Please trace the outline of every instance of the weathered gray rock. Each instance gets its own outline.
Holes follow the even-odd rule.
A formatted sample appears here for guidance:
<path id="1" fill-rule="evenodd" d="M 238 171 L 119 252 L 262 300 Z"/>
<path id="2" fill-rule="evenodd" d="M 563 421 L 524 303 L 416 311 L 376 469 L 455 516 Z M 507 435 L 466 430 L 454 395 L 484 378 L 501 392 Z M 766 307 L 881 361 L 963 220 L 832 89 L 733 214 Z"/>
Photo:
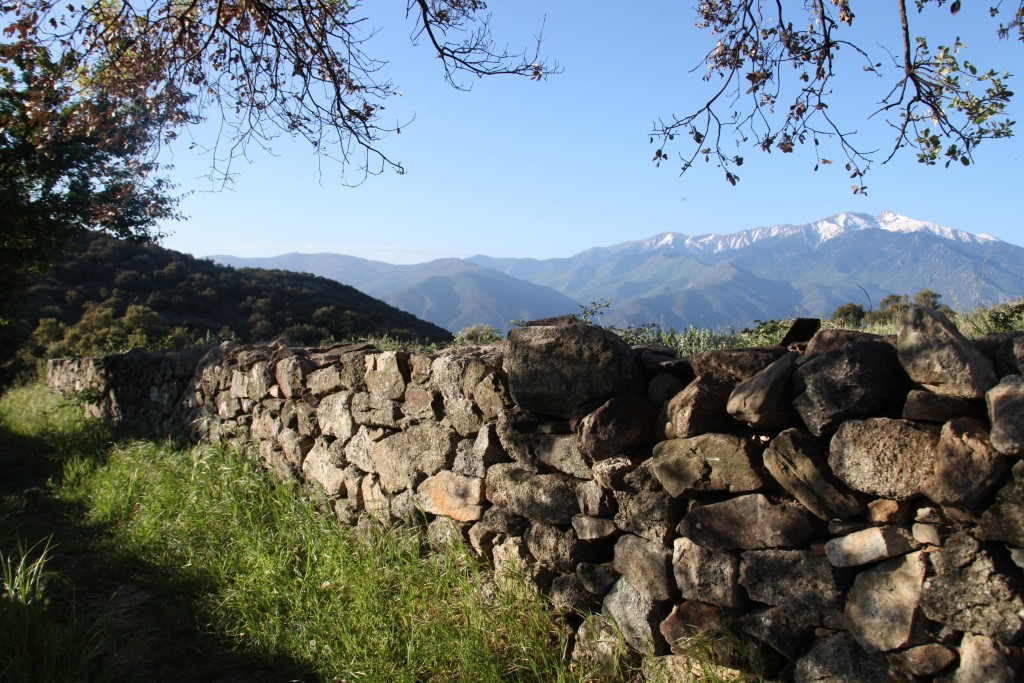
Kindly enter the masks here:
<path id="1" fill-rule="evenodd" d="M 641 390 L 645 379 L 630 349 L 620 338 L 609 331 L 589 324 L 571 324 L 562 326 L 527 326 L 514 329 L 508 334 L 508 354 L 504 360 L 512 397 L 519 406 L 532 412 L 568 418 L 579 405 L 624 393 Z"/>
<path id="2" fill-rule="evenodd" d="M 1007 334 L 1006 338 L 1001 344 L 996 354 L 997 373 L 1001 376 L 1024 374 L 1024 332 L 1016 331 Z"/>
<path id="3" fill-rule="evenodd" d="M 739 608 L 745 603 L 745 596 L 739 585 L 739 557 L 732 553 L 707 549 L 684 537 L 674 539 L 672 563 L 676 584 L 682 596 L 686 599 L 728 608 Z"/>
<path id="4" fill-rule="evenodd" d="M 905 500 L 918 496 L 934 474 L 934 447 L 938 439 L 938 430 L 933 427 L 896 419 L 873 418 L 865 420 L 851 420 L 844 423 L 832 439 L 830 449 L 829 464 L 834 474 L 852 489 L 893 500 Z"/>
<path id="5" fill-rule="evenodd" d="M 949 683 L 1012 683 L 1020 680 L 1022 672 L 1005 645 L 984 636 L 965 633 L 959 649 L 960 663 L 956 670 L 948 679 Z"/>
<path id="6" fill-rule="evenodd" d="M 804 351 L 804 359 L 809 361 L 812 356 L 824 354 L 851 343 L 866 342 L 882 342 L 889 343 L 895 348 L 896 341 L 895 336 L 889 337 L 861 331 L 841 329 L 821 329 L 812 337 Z"/>
<path id="7" fill-rule="evenodd" d="M 369 475 L 362 478 L 361 482 L 360 497 L 364 510 L 381 524 L 388 525 L 396 521 L 391 508 L 390 499 L 381 486 L 379 479 L 376 475 Z"/>
<path id="8" fill-rule="evenodd" d="M 481 524 L 497 533 L 509 536 L 521 536 L 529 526 L 529 520 L 522 516 L 510 513 L 500 506 L 491 506 L 486 509 L 481 520 Z"/>
<path id="9" fill-rule="evenodd" d="M 316 413 L 319 427 L 322 433 L 332 436 L 345 443 L 354 435 L 358 428 L 353 418 L 350 408 L 352 396 L 350 392 L 341 391 L 327 396 L 322 399 Z"/>
<path id="10" fill-rule="evenodd" d="M 615 507 L 615 501 L 611 491 L 603 488 L 594 480 L 587 480 L 580 483 L 577 487 L 577 498 L 580 510 L 582 514 L 598 517 L 603 517 L 614 513 Z"/>
<path id="11" fill-rule="evenodd" d="M 614 566 L 613 562 L 598 564 L 583 562 L 576 566 L 576 572 L 587 591 L 595 595 L 606 595 L 621 576 Z"/>
<path id="12" fill-rule="evenodd" d="M 365 356 L 365 367 L 364 382 L 368 392 L 373 395 L 384 399 L 399 400 L 403 398 L 409 378 L 409 368 L 408 364 L 409 352 L 405 351 L 386 351 Z"/>
<path id="13" fill-rule="evenodd" d="M 550 434 L 541 433 L 532 435 L 528 440 L 529 445 L 523 445 L 530 449 L 533 460 L 575 477 L 588 480 L 592 475 L 591 468 L 586 459 L 577 448 L 578 439 L 570 434 Z"/>
<path id="14" fill-rule="evenodd" d="M 371 453 L 374 444 L 386 436 L 386 431 L 362 426 L 346 445 L 344 451 L 346 460 L 365 472 L 374 473 L 376 469 Z"/>
<path id="15" fill-rule="evenodd" d="M 294 355 L 283 358 L 275 365 L 275 380 L 285 398 L 296 398 L 305 390 L 306 378 L 316 367 L 310 359 L 301 355 Z"/>
<path id="16" fill-rule="evenodd" d="M 792 610 L 820 611 L 839 607 L 844 594 L 837 584 L 834 570 L 826 559 L 803 550 L 781 550 L 771 549 L 746 551 L 741 554 L 739 581 L 745 588 L 751 599 L 768 605 L 785 607 Z"/>
<path id="17" fill-rule="evenodd" d="M 732 348 L 711 350 L 691 356 L 689 360 L 697 376 L 714 375 L 733 386 L 756 375 L 788 352 L 784 347 L 764 347 L 762 348 Z"/>
<path id="18" fill-rule="evenodd" d="M 488 500 L 514 513 L 542 523 L 567 526 L 571 524 L 572 517 L 579 512 L 575 489 L 579 481 L 563 473 L 539 474 L 515 463 L 504 463 L 494 465 L 488 469 L 486 479 L 486 493 Z"/>
<path id="19" fill-rule="evenodd" d="M 615 544 L 614 567 L 634 588 L 644 595 L 656 600 L 669 600 L 677 594 L 672 568 L 672 553 L 663 546 L 634 535 L 628 534 L 620 537 Z"/>
<path id="20" fill-rule="evenodd" d="M 667 647 L 658 627 L 670 611 L 670 603 L 654 599 L 641 593 L 624 578 L 620 578 L 603 600 L 603 613 L 614 621 L 626 643 L 639 652 L 657 655 L 664 654 Z"/>
<path id="21" fill-rule="evenodd" d="M 667 545 L 682 514 L 683 507 L 680 501 L 668 495 L 654 476 L 650 460 L 646 460 L 623 478 L 623 488 L 613 492 L 617 507 L 614 519 L 617 526 L 624 531 Z"/>
<path id="22" fill-rule="evenodd" d="M 816 518 L 799 505 L 785 502 L 773 503 L 761 494 L 750 494 L 721 502 L 697 507 L 685 516 L 679 526 L 679 533 L 689 538 L 699 545 L 714 550 L 793 547 L 824 532 L 824 525 Z"/>
<path id="23" fill-rule="evenodd" d="M 403 416 L 412 421 L 440 420 L 444 417 L 443 410 L 443 400 L 439 393 L 418 385 L 410 384 L 406 388 L 401 406 Z"/>
<path id="24" fill-rule="evenodd" d="M 580 540 L 572 528 L 562 528 L 535 522 L 529 527 L 524 535 L 524 539 L 530 552 L 539 563 L 558 572 L 573 572 L 577 564 L 593 560 L 593 550 L 590 544 Z"/>
<path id="25" fill-rule="evenodd" d="M 770 607 L 749 612 L 743 616 L 741 623 L 743 631 L 769 645 L 775 650 L 790 659 L 796 658 L 804 649 L 805 644 L 813 637 L 819 620 L 814 612 L 793 610 L 786 607 Z"/>
<path id="26" fill-rule="evenodd" d="M 764 467 L 779 484 L 814 514 L 823 520 L 848 518 L 859 514 L 863 508 L 862 500 L 832 475 L 827 463 L 828 453 L 827 443 L 800 429 L 788 429 L 773 438 L 763 456 Z"/>
<path id="27" fill-rule="evenodd" d="M 483 489 L 483 479 L 459 475 L 447 470 L 443 470 L 423 481 L 417 489 L 417 493 L 425 511 L 433 514 L 444 515 L 461 522 L 481 520 L 485 499 Z"/>
<path id="28" fill-rule="evenodd" d="M 1012 469 L 1013 477 L 1000 488 L 993 503 L 982 515 L 980 521 L 979 537 L 985 540 L 1007 542 L 1018 547 L 1024 547 L 1024 465 L 1024 461 L 1019 461 Z"/>
<path id="29" fill-rule="evenodd" d="M 979 420 L 968 418 L 957 418 L 948 422 L 943 426 L 935 452 L 935 458 L 933 475 L 922 488 L 922 493 L 933 501 L 942 505 L 970 509 L 993 490 L 1006 470 L 1006 458 L 995 449 L 990 440 L 987 425 Z"/>
<path id="30" fill-rule="evenodd" d="M 737 385 L 730 394 L 726 408 L 728 413 L 734 418 L 755 429 L 766 430 L 780 429 L 798 423 L 799 419 L 791 404 L 792 397 L 788 395 L 789 381 L 800 354 L 793 352 L 789 352 L 755 375 Z"/>
<path id="31" fill-rule="evenodd" d="M 1024 375 L 1008 375 L 985 395 L 989 418 L 992 425 L 991 436 L 992 445 L 1002 454 L 1017 456 L 1024 455 Z"/>
<path id="32" fill-rule="evenodd" d="M 437 517 L 427 525 L 427 538 L 432 548 L 437 551 L 450 553 L 451 549 L 463 547 L 465 541 L 463 532 L 464 526 L 449 517 Z M 405 492 L 397 498 L 409 492 Z"/>
<path id="33" fill-rule="evenodd" d="M 793 377 L 793 386 L 796 397 L 792 404 L 812 434 L 819 436 L 832 433 L 846 420 L 887 414 L 898 410 L 903 404 L 909 385 L 896 353 L 892 346 L 884 342 L 868 341 L 848 344 L 826 353 L 813 356 L 798 368 Z"/>
<path id="34" fill-rule="evenodd" d="M 338 441 L 330 444 L 321 439 L 316 442 L 304 460 L 302 466 L 303 475 L 307 481 L 318 483 L 328 497 L 337 497 L 347 495 L 346 478 L 343 466 L 339 466 L 339 462 L 343 457 L 343 449 L 338 446 Z"/>
<path id="35" fill-rule="evenodd" d="M 659 627 L 671 651 L 676 654 L 692 653 L 693 648 L 687 641 L 693 637 L 702 643 L 706 642 L 713 647 L 718 643 L 714 640 L 708 640 L 708 635 L 722 632 L 729 628 L 728 620 L 721 610 L 716 606 L 696 601 L 685 601 L 675 606 Z M 722 661 L 723 657 L 715 656 L 716 661 Z M 719 651 L 715 655 L 725 654 Z"/>
<path id="36" fill-rule="evenodd" d="M 977 402 L 950 396 L 942 396 L 925 390 L 911 390 L 908 395 L 902 411 L 902 419 L 944 423 L 954 418 L 969 417 L 982 419 L 986 417 L 985 409 Z"/>
<path id="37" fill-rule="evenodd" d="M 574 573 L 558 575 L 553 580 L 547 596 L 555 608 L 569 614 L 580 614 L 594 610 L 599 604 L 594 595 L 587 590 L 578 576 Z"/>
<path id="38" fill-rule="evenodd" d="M 733 422 L 726 409 L 733 385 L 712 375 L 702 375 L 694 380 L 682 391 L 670 400 L 666 409 L 674 438 L 684 438 L 710 431 L 717 431 Z"/>
<path id="39" fill-rule="evenodd" d="M 542 584 L 550 581 L 551 577 L 540 567 L 528 550 L 524 539 L 520 537 L 510 537 L 501 543 L 494 545 L 492 552 L 495 576 L 500 583 L 505 581 L 516 582 L 524 580 Z"/>
<path id="40" fill-rule="evenodd" d="M 936 643 L 912 647 L 897 653 L 889 654 L 889 661 L 897 668 L 916 676 L 926 677 L 936 675 L 957 661 L 957 654 L 947 647 Z"/>
<path id="41" fill-rule="evenodd" d="M 885 526 L 869 528 L 831 539 L 825 545 L 826 556 L 831 564 L 836 567 L 849 567 L 863 565 L 909 553 L 920 546 L 909 529 L 895 526 Z"/>
<path id="42" fill-rule="evenodd" d="M 794 683 L 876 683 L 892 680 L 892 671 L 884 655 L 877 653 L 869 654 L 863 650 L 849 633 L 841 632 L 816 640 L 810 651 L 797 661 L 794 671 Z"/>
<path id="43" fill-rule="evenodd" d="M 310 372 L 306 378 L 306 386 L 313 396 L 319 397 L 338 392 L 339 390 L 343 389 L 340 366 L 335 365 L 330 365 Z M 291 391 L 291 397 L 296 396 L 302 392 Z"/>
<path id="44" fill-rule="evenodd" d="M 357 424 L 361 425 L 399 429 L 402 415 L 401 404 L 396 401 L 380 397 L 367 393 L 360 392 L 353 395 L 351 402 L 351 410 L 353 418 Z"/>
<path id="45" fill-rule="evenodd" d="M 699 681 L 713 675 L 715 680 L 742 680 L 745 672 L 721 664 L 702 661 L 701 657 L 690 654 L 672 654 L 653 657 L 646 657 L 641 661 L 640 674 L 641 680 L 652 683 L 675 683 L 682 682 L 686 683 Z"/>
<path id="46" fill-rule="evenodd" d="M 616 535 L 619 531 L 614 522 L 608 519 L 580 514 L 573 517 L 572 522 L 572 526 L 581 540 L 590 541 L 594 541 L 604 539 Z"/>
<path id="47" fill-rule="evenodd" d="M 483 425 L 472 442 L 468 440 L 459 442 L 453 467 L 453 471 L 461 475 L 483 478 L 486 474 L 486 469 L 492 465 L 510 461 L 497 435 L 495 423 L 488 423 Z"/>
<path id="48" fill-rule="evenodd" d="M 870 652 L 896 650 L 909 645 L 914 634 L 918 605 L 926 572 L 926 562 L 921 551 L 884 562 L 858 574 L 847 598 L 844 614 L 847 627 L 863 648 Z"/>
<path id="49" fill-rule="evenodd" d="M 624 644 L 615 625 L 611 619 L 601 614 L 596 614 L 583 621 L 578 631 L 572 654 L 572 661 L 586 668 L 610 676 L 616 675 L 623 663 L 630 663 L 636 658 Z"/>
<path id="50" fill-rule="evenodd" d="M 941 548 L 928 555 L 935 574 L 925 581 L 922 593 L 921 607 L 930 619 L 941 622 L 957 630 L 988 636 L 1010 643 L 1024 631 L 1024 604 L 1022 600 L 1018 577 L 1003 573 L 992 556 L 970 535 L 961 532 L 952 535 Z"/>
<path id="51" fill-rule="evenodd" d="M 745 492 L 759 490 L 764 482 L 752 464 L 760 457 L 761 447 L 753 440 L 727 434 L 703 434 L 695 437 L 661 442 L 654 448 L 652 466 L 654 474 L 667 492 L 675 497 L 700 492 Z"/>
<path id="52" fill-rule="evenodd" d="M 433 361 L 430 374 L 430 385 L 442 395 L 445 415 L 455 430 L 462 436 L 468 436 L 477 433 L 484 421 L 483 412 L 473 399 L 474 391 L 486 376 L 500 370 L 502 359 L 502 353 L 498 348 L 484 347 L 451 349 L 441 354 Z"/>
<path id="53" fill-rule="evenodd" d="M 287 459 L 295 469 L 300 469 L 305 457 L 312 448 L 314 444 L 314 439 L 308 436 L 299 434 L 296 430 L 284 429 L 278 434 L 278 442 Z"/>
<path id="54" fill-rule="evenodd" d="M 660 372 L 648 383 L 648 398 L 655 405 L 660 405 L 667 402 L 686 387 L 686 383 L 670 372 Z"/>
<path id="55" fill-rule="evenodd" d="M 965 339 L 945 315 L 934 309 L 918 307 L 913 307 L 905 310 L 900 319 L 897 337 L 897 345 L 900 361 L 910 378 L 936 394 L 976 400 L 984 397 L 985 393 L 997 383 L 993 363 Z"/>
<path id="56" fill-rule="evenodd" d="M 434 475 L 444 468 L 450 468 L 453 461 L 458 437 L 452 430 L 436 423 L 421 423 L 374 443 L 369 452 L 382 485 L 388 492 L 395 493 L 414 487 L 423 477 Z"/>
<path id="57" fill-rule="evenodd" d="M 603 489 L 622 489 L 624 485 L 624 477 L 635 469 L 635 465 L 629 458 L 623 457 L 615 457 L 595 463 L 592 469 L 594 479 Z"/>
<path id="58" fill-rule="evenodd" d="M 516 461 L 529 466 L 536 466 L 541 463 L 577 478 L 589 479 L 591 475 L 591 467 L 576 447 L 576 440 L 571 431 L 568 423 L 541 423 L 522 411 L 510 410 L 499 415 L 496 424 L 496 431 L 500 444 L 508 455 Z"/>
<path id="59" fill-rule="evenodd" d="M 591 462 L 603 460 L 641 447 L 653 441 L 655 413 L 654 408 L 644 395 L 627 394 L 611 398 L 581 420 L 576 427 L 576 447 L 586 460 Z"/>

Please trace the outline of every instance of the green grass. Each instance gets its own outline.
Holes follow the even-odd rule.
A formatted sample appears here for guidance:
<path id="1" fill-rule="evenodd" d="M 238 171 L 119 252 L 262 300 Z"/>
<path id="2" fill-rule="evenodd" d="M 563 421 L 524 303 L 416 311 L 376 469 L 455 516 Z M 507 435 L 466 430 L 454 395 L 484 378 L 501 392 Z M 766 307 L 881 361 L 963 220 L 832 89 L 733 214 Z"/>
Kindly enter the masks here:
<path id="1" fill-rule="evenodd" d="M 326 515 L 291 486 L 271 482 L 247 452 L 217 443 L 184 448 L 165 442 L 116 440 L 110 430 L 81 418 L 77 406 L 55 399 L 38 384 L 9 391 L 0 400 L 4 532 L 0 538 L 5 570 L 18 600 L 4 596 L 0 641 L 7 643 L 20 630 L 8 605 L 40 606 L 32 616 L 47 622 L 32 633 L 50 628 L 72 640 L 54 648 L 25 637 L 6 661 L 1 680 L 161 680 L 443 681 L 598 681 L 597 675 L 569 662 L 567 639 L 542 598 L 518 582 L 489 583 L 485 569 L 459 545 L 431 554 L 422 528 L 380 528 L 364 537 Z M 57 651 L 81 654 L 80 662 L 62 662 Z M 40 675 L 40 661 L 58 672 L 47 678 Z"/>

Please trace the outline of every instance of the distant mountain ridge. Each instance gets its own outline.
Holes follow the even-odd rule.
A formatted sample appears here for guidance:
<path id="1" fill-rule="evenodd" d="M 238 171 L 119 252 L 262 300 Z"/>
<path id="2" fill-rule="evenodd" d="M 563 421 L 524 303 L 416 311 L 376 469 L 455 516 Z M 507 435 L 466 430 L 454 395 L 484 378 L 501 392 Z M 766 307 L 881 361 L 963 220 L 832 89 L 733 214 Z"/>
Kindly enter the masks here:
<path id="1" fill-rule="evenodd" d="M 476 256 L 466 259 L 445 259 L 412 266 L 399 266 L 334 254 L 294 254 L 258 259 L 218 256 L 210 258 L 229 265 L 300 269 L 348 284 L 454 332 L 476 321 L 507 330 L 508 321 L 578 312 L 581 304 L 610 299 L 614 304 L 601 321 L 619 325 L 656 322 L 669 326 L 747 326 L 754 320 L 800 315 L 827 316 L 840 305 L 851 300 L 868 307 L 864 290 L 875 304 L 886 294 L 933 290 L 955 308 L 1014 299 L 1024 293 L 1024 249 L 988 235 L 973 233 L 884 211 L 876 216 L 845 212 L 807 224 L 760 227 L 729 234 L 660 233 L 645 239 L 587 249 L 571 257 L 546 259 Z"/>

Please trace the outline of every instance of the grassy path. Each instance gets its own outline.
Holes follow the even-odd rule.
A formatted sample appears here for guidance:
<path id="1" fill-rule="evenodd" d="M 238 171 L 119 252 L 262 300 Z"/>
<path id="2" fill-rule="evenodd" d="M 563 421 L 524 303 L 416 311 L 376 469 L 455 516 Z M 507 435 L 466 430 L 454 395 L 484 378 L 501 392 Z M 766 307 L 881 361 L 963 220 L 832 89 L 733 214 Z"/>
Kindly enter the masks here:
<path id="1" fill-rule="evenodd" d="M 427 554 L 424 534 L 414 529 L 379 530 L 365 540 L 303 500 L 292 487 L 271 484 L 246 454 L 222 445 L 179 447 L 169 443 L 117 440 L 109 428 L 83 420 L 77 407 L 54 398 L 40 384 L 8 391 L 0 400 L 0 548 L 7 576 L 0 602 L 0 678 L 5 681 L 322 681 L 333 683 L 372 681 L 596 681 L 596 677 L 567 663 L 565 640 L 540 599 L 524 588 L 493 589 L 481 567 L 459 547 Z"/>

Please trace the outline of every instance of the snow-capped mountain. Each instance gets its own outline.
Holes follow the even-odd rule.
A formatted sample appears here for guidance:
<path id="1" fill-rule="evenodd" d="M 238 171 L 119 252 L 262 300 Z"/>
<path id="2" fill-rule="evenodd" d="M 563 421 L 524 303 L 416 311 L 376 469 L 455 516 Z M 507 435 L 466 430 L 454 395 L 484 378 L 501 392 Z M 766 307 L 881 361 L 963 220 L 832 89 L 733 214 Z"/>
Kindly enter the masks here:
<path id="1" fill-rule="evenodd" d="M 875 303 L 888 294 L 911 294 L 927 288 L 941 294 L 943 302 L 960 309 L 1017 298 L 1024 294 L 1024 248 L 997 239 L 884 211 L 878 215 L 842 213 L 806 224 L 760 227 L 729 234 L 659 233 L 648 238 L 588 249 L 568 258 L 524 259 L 477 256 L 464 260 L 447 259 L 414 266 L 400 266 L 329 254 L 280 256 L 255 260 L 226 256 L 213 257 L 216 261 L 236 266 L 295 268 L 337 279 L 454 332 L 476 321 L 507 330 L 509 320 L 579 312 L 579 305 L 609 299 L 614 304 L 601 320 L 620 325 L 653 322 L 676 326 L 747 326 L 753 321 L 798 315 L 829 316 L 838 306 L 851 301 L 867 305 L 865 290 Z"/>

